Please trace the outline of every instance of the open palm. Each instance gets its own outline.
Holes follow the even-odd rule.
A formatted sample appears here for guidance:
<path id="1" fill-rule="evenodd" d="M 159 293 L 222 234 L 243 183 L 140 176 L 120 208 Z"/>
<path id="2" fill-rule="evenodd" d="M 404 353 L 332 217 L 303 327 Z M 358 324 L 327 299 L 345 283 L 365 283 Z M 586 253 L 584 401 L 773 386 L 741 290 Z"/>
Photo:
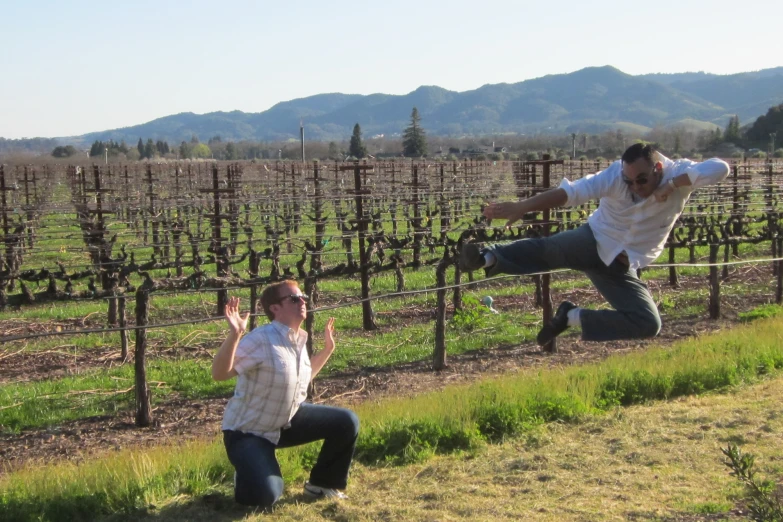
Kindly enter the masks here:
<path id="1" fill-rule="evenodd" d="M 334 349 L 335 345 L 334 336 L 334 317 L 331 317 L 327 322 L 324 329 L 325 349 L 330 350 Z"/>
<path id="2" fill-rule="evenodd" d="M 231 329 L 235 333 L 243 333 L 246 329 L 249 316 L 249 311 L 244 316 L 240 315 L 239 310 L 240 299 L 237 297 L 230 297 L 226 305 L 225 312 L 225 317 Z"/>

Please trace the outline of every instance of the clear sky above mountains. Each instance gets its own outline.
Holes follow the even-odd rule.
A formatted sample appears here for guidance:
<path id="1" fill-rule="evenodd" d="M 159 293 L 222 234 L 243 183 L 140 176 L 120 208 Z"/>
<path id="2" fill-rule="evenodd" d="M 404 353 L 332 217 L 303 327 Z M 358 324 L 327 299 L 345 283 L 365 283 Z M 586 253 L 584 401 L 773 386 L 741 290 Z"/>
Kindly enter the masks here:
<path id="1" fill-rule="evenodd" d="M 437 85 L 453 91 L 471 90 L 485 84 L 512 83 L 549 74 L 566 73 L 589 66 L 612 65 L 629 74 L 696 71 L 727 74 L 783 65 L 777 32 L 768 25 L 783 13 L 777 2 L 750 0 L 740 3 L 717 0 L 709 2 L 659 1 L 646 7 L 618 1 L 574 2 L 466 1 L 438 2 L 399 0 L 395 2 L 335 1 L 264 2 L 258 1 L 127 2 L 53 1 L 21 2 L 2 0 L 0 7 L 3 23 L 0 32 L 0 137 L 67 136 L 133 125 L 180 112 L 263 111 L 278 102 L 325 92 L 405 94 L 422 85 Z"/>

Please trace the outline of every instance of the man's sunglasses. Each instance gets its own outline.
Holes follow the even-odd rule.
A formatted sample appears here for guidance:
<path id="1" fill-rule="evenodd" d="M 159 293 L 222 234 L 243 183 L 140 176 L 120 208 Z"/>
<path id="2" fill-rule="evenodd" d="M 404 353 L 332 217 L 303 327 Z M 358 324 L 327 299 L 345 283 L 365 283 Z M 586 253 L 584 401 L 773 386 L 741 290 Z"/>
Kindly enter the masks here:
<path id="1" fill-rule="evenodd" d="M 643 174 L 634 180 L 629 179 L 624 175 L 622 175 L 622 181 L 629 187 L 633 186 L 635 182 L 636 186 L 642 186 L 647 184 L 649 180 L 647 174 Z M 650 175 L 651 176 L 656 173 L 655 166 Z"/>
<path id="2" fill-rule="evenodd" d="M 649 180 L 646 176 L 637 178 L 638 179 L 632 180 L 623 176 L 622 181 L 629 187 L 634 186 L 634 182 L 637 186 L 642 186 L 647 184 Z"/>
<path id="3" fill-rule="evenodd" d="M 285 301 L 287 299 L 294 303 L 298 303 L 300 300 L 306 303 L 309 298 L 309 296 L 305 294 L 292 294 L 290 295 L 282 296 L 278 299 L 278 303 Z"/>

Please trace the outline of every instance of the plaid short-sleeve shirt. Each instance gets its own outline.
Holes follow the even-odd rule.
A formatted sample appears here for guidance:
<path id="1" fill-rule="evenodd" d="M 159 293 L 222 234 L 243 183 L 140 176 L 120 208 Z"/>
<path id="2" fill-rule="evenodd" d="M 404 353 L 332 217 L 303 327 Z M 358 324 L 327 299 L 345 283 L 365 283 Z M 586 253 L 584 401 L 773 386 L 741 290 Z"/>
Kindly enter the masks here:
<path id="1" fill-rule="evenodd" d="M 310 361 L 306 348 L 307 333 L 300 329 L 296 331 L 274 320 L 273 322 L 255 329 L 243 338 L 238 345 L 234 360 L 234 368 L 238 374 L 234 395 L 228 402 L 223 419 L 222 429 L 244 432 L 263 437 L 276 444 L 280 437 L 280 429 L 286 427 L 305 399 L 312 372 Z"/>

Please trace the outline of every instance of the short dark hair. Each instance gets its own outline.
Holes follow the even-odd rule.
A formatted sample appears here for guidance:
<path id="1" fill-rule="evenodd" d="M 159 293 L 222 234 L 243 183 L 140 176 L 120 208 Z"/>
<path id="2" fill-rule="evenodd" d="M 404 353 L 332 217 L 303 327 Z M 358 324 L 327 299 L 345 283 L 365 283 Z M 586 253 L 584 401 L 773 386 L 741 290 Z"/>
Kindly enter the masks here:
<path id="1" fill-rule="evenodd" d="M 270 306 L 274 304 L 279 304 L 281 299 L 280 293 L 280 289 L 286 286 L 294 285 L 298 284 L 296 280 L 290 279 L 271 284 L 264 289 L 261 295 L 261 304 L 264 312 L 270 321 L 275 319 L 274 314 L 270 309 Z"/>
<path id="2" fill-rule="evenodd" d="M 657 160 L 657 151 L 651 144 L 636 143 L 626 149 L 621 158 L 623 163 L 627 164 L 631 164 L 642 158 L 646 160 L 651 165 L 655 164 Z"/>

